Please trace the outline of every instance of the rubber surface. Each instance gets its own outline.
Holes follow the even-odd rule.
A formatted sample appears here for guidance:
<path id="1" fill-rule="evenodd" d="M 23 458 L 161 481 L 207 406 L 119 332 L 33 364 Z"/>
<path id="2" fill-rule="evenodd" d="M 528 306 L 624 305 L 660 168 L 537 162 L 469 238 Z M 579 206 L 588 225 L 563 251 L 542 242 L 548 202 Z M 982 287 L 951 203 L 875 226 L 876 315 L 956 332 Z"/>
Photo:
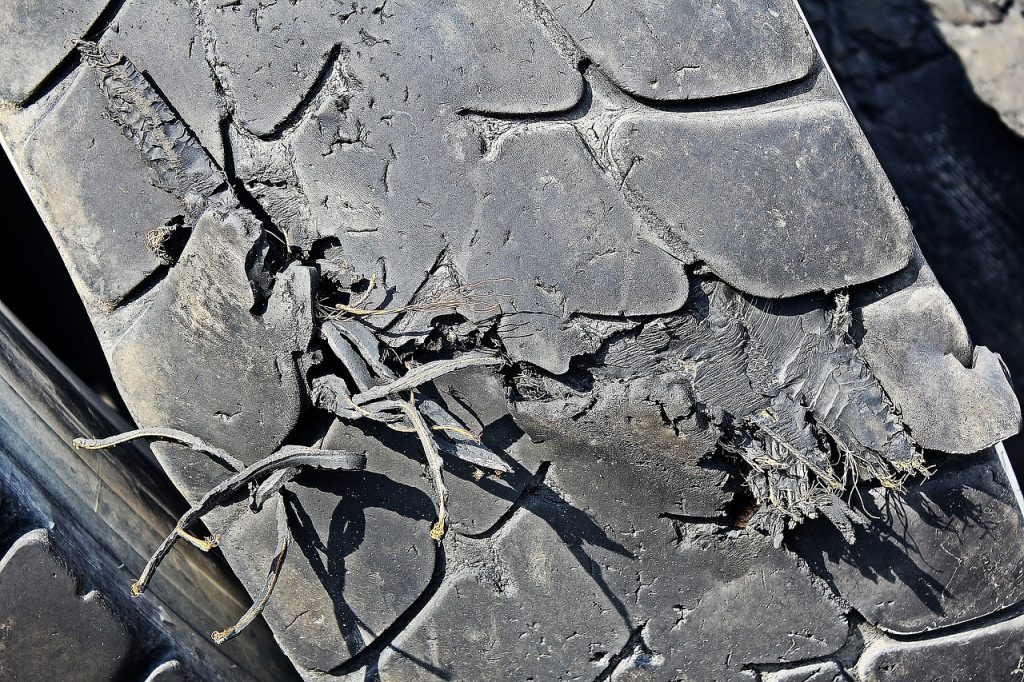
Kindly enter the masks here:
<path id="1" fill-rule="evenodd" d="M 364 472 L 302 474 L 258 515 L 237 505 L 206 516 L 234 570 L 253 594 L 263 584 L 275 545 L 274 512 L 283 503 L 295 541 L 265 615 L 283 649 L 307 679 L 787 679 L 801 673 L 898 680 L 880 652 L 940 646 L 975 623 L 1012 627 L 1021 597 L 1020 513 L 989 448 L 1018 430 L 1021 414 L 998 355 L 973 343 L 917 248 L 907 217 L 840 94 L 794 2 L 646 5 L 514 2 L 232 3 L 128 1 L 107 6 L 83 42 L 33 88 L 14 83 L 3 134 L 87 304 L 126 402 L 139 424 L 189 430 L 251 464 L 286 442 L 367 454 Z M 389 429 L 386 405 L 355 411 L 360 392 L 429 363 L 481 352 L 499 354 L 505 367 L 460 369 L 402 398 L 435 401 L 511 470 L 495 477 L 450 455 L 445 461 L 452 530 L 440 544 L 430 538 L 443 496 L 416 436 Z M 157 446 L 162 465 L 192 503 L 223 477 L 223 470 L 181 447 Z M 970 669 L 1001 678 L 1017 664 L 1010 654 Z M 342 344 L 323 331 L 332 323 L 349 334 Z M 964 555 L 948 565 L 949 542 Z"/>
<path id="2" fill-rule="evenodd" d="M 218 650 L 209 640 L 209 631 L 236 616 L 245 596 L 222 564 L 197 555 L 171 562 L 151 595 L 137 601 L 128 596 L 127 579 L 154 541 L 171 526 L 182 504 L 146 450 L 127 445 L 108 455 L 72 450 L 69 440 L 80 433 L 104 432 L 121 426 L 118 420 L 0 307 L 0 500 L 0 679 L 24 682 L 67 680 L 96 682 L 176 679 L 222 681 L 293 679 L 294 672 L 275 647 L 267 629 L 253 628 L 250 639 L 234 651 Z"/>

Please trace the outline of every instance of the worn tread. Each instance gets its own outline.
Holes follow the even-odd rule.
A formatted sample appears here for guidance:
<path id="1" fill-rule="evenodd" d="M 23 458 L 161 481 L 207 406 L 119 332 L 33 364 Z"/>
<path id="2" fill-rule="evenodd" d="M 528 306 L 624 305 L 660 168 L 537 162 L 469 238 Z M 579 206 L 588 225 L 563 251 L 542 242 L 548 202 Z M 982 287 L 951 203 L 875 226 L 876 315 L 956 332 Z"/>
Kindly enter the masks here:
<path id="1" fill-rule="evenodd" d="M 906 215 L 818 51 L 795 2 L 722 2 L 709 19 L 688 3 L 543 2 L 287 3 L 131 0 L 117 11 L 125 27 L 79 45 L 83 64 L 36 103 L 2 119 L 6 139 L 87 303 L 126 402 L 141 425 L 184 429 L 252 464 L 286 442 L 367 453 L 365 473 L 301 474 L 258 514 L 237 504 L 205 515 L 234 571 L 255 594 L 276 545 L 274 511 L 285 504 L 295 541 L 264 617 L 305 679 L 489 679 L 497 667 L 529 679 L 755 679 L 759 676 L 853 674 L 866 633 L 941 631 L 1014 609 L 1024 595 L 968 587 L 940 614 L 913 583 L 898 583 L 894 615 L 871 606 L 876 595 L 855 574 L 864 562 L 850 549 L 851 576 L 814 554 L 873 532 L 855 496 L 876 481 L 919 502 L 934 490 L 972 491 L 949 515 L 997 516 L 1001 533 L 1020 527 L 1020 512 L 1001 488 L 975 479 L 996 474 L 988 448 L 1019 429 L 1020 410 L 997 355 L 972 342 L 917 248 Z M 418 366 L 455 357 L 501 357 L 502 367 L 471 367 L 416 387 L 512 470 L 502 477 L 448 457 L 442 486 L 433 451 L 410 433 L 391 393 L 415 387 Z M 193 503 L 225 476 L 220 467 L 180 445 L 159 445 L 155 452 L 175 483 Z M 922 521 L 936 532 L 922 554 L 934 557 L 954 537 L 984 548 L 974 526 Z M 1024 557 L 1008 548 L 993 567 L 993 585 L 1014 585 Z M 918 566 L 910 552 L 891 551 L 892 572 L 914 568 L 935 581 L 946 569 Z M 334 316 L 356 326 L 351 338 L 322 340 L 317 326 Z M 452 529 L 438 546 L 434 504 L 450 498 Z M 978 455 L 981 474 L 927 451 Z M 905 302 L 923 288 L 933 308 L 923 312 Z M 150 40 L 158 25 L 174 35 L 164 45 Z M 934 459 L 935 480 L 916 483 Z"/>

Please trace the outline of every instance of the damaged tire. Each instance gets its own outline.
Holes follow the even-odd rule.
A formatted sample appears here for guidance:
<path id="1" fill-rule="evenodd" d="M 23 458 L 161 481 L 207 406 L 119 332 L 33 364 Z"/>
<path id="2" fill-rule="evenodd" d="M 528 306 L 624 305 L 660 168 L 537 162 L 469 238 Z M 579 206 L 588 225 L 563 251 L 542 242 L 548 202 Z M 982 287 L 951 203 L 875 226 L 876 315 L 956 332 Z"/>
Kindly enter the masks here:
<path id="1" fill-rule="evenodd" d="M 3 137 L 82 294 L 127 406 L 148 438 L 169 476 L 191 504 L 131 588 L 144 593 L 165 558 L 218 546 L 254 601 L 217 639 L 234 648 L 261 611 L 281 647 L 305 679 L 843 679 L 912 679 L 931 656 L 948 656 L 970 674 L 1003 677 L 1018 664 L 1024 564 L 1019 504 L 993 447 L 1019 429 L 1021 413 L 998 355 L 975 344 L 917 248 L 908 220 L 792 2 L 642 5 L 600 2 L 281 3 L 130 0 L 8 13 L 20 32 L 2 54 Z M 113 441 L 77 441 L 81 448 L 104 448 Z"/>

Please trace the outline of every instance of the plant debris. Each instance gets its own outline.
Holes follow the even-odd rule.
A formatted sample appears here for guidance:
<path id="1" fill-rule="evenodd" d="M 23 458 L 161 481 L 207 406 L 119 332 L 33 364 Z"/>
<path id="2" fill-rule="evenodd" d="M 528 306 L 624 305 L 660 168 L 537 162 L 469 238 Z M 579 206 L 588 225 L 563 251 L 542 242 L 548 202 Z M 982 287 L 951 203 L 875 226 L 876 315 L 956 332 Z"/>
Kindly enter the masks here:
<path id="1" fill-rule="evenodd" d="M 187 529 L 212 510 L 227 503 L 241 490 L 253 489 L 253 500 L 260 503 L 251 505 L 253 513 L 257 513 L 270 494 L 276 494 L 286 482 L 305 469 L 318 469 L 338 471 L 356 471 L 365 468 L 365 456 L 337 450 L 325 450 L 302 446 L 288 445 L 248 466 L 243 466 L 240 460 L 188 433 L 171 429 L 139 429 L 103 439 L 78 438 L 73 441 L 73 447 L 90 450 L 103 449 L 140 438 L 154 438 L 183 443 L 231 468 L 235 472 L 212 489 L 179 518 L 178 522 L 154 553 L 131 588 L 132 595 L 138 597 L 145 591 L 157 568 L 179 539 L 183 538 L 204 552 L 217 547 L 218 537 L 200 541 L 189 534 Z M 268 602 L 281 570 L 290 540 L 290 534 L 282 500 L 278 503 L 278 547 L 265 583 L 252 606 L 236 624 L 211 635 L 218 644 L 234 637 L 258 616 Z"/>

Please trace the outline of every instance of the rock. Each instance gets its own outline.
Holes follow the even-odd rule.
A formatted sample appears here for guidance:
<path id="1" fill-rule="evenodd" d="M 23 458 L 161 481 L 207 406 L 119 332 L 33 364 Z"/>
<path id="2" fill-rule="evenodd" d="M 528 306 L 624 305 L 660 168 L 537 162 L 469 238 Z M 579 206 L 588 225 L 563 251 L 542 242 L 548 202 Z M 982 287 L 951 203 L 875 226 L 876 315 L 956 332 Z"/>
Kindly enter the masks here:
<path id="1" fill-rule="evenodd" d="M 957 25 L 971 24 L 980 25 L 1001 21 L 1007 13 L 1008 7 L 1013 0 L 926 0 L 937 19 Z"/>
<path id="2" fill-rule="evenodd" d="M 1004 123 L 1019 136 L 1024 136 L 1024 96 L 1019 85 L 1024 77 L 1024 14 L 1012 6 L 1010 0 L 968 0 L 964 3 L 953 0 L 928 0 L 938 30 L 950 48 L 956 52 L 978 97 L 997 112 Z"/>

